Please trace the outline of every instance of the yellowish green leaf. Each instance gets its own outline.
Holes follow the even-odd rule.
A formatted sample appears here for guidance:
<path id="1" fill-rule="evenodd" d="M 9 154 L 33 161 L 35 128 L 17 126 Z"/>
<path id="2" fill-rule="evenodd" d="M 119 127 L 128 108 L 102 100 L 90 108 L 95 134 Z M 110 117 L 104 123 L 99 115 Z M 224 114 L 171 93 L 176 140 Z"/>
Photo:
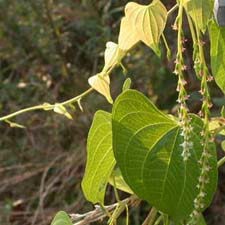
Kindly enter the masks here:
<path id="1" fill-rule="evenodd" d="M 106 44 L 106 48 L 104 56 L 105 61 L 105 65 L 103 69 L 104 73 L 105 72 L 109 71 L 107 70 L 119 63 L 124 55 L 124 53 L 120 48 L 119 50 L 118 44 L 117 44 L 113 42 L 107 42 Z"/>
<path id="2" fill-rule="evenodd" d="M 130 89 L 131 85 L 132 82 L 130 78 L 127 78 L 124 83 L 123 86 L 122 90 L 123 92 Z"/>
<path id="3" fill-rule="evenodd" d="M 210 42 L 211 51 L 210 49 L 211 62 L 211 66 L 213 75 L 217 84 L 223 92 L 225 95 L 225 27 L 221 27 L 217 25 L 215 21 L 214 20 L 211 24 L 210 22 L 209 31 L 211 44 Z"/>
<path id="4" fill-rule="evenodd" d="M 164 5 L 158 0 L 153 0 L 152 4 L 146 5 L 141 5 L 137 3 L 131 2 L 126 5 L 125 12 L 125 17 L 127 20 L 129 25 L 128 28 L 132 30 L 135 33 L 139 40 L 143 41 L 144 43 L 150 47 L 155 51 L 157 51 L 160 38 L 164 30 L 166 24 L 167 18 L 167 11 Z"/>
<path id="5" fill-rule="evenodd" d="M 108 101 L 108 102 L 112 104 L 113 102 L 110 92 L 110 79 L 108 75 L 104 75 L 104 73 L 100 73 L 98 74 L 93 76 L 88 79 L 88 81 L 89 85 L 97 91 L 104 96 L 105 96 Z"/>
<path id="6" fill-rule="evenodd" d="M 197 27 L 203 32 L 205 32 L 207 25 L 212 15 L 213 9 L 213 5 L 211 0 L 184 0 L 183 3 L 184 7 L 186 11 L 191 17 Z"/>
<path id="7" fill-rule="evenodd" d="M 209 124 L 210 130 L 211 131 L 212 131 L 216 130 L 225 125 L 225 124 L 221 123 L 221 119 L 217 118 L 215 118 L 211 120 Z M 225 128 L 219 132 L 219 134 L 224 135 L 225 135 Z"/>
<path id="8" fill-rule="evenodd" d="M 124 51 L 128 51 L 136 45 L 140 40 L 140 39 L 133 26 L 132 27 L 128 18 L 124 17 L 121 22 L 120 29 L 118 44 L 119 42 L 119 48 Z"/>
<path id="9" fill-rule="evenodd" d="M 51 225 L 73 225 L 71 218 L 70 218 L 66 212 L 62 211 L 61 211 L 59 212 L 58 212 L 51 223 Z"/>
<path id="10" fill-rule="evenodd" d="M 111 114 L 103 111 L 97 111 L 94 117 L 91 128 L 90 128 L 87 141 L 87 161 L 85 170 L 85 174 L 82 181 L 82 189 L 85 196 L 87 200 L 92 202 L 94 204 L 99 203 L 104 204 L 104 198 L 107 184 L 116 162 L 114 156 L 112 148 L 112 133 Z"/>

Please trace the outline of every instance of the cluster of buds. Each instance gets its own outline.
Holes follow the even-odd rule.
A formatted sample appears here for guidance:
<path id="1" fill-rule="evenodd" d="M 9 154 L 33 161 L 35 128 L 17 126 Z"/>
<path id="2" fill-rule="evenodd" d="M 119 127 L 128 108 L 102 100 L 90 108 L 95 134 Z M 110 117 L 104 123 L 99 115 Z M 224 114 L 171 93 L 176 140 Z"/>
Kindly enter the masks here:
<path id="1" fill-rule="evenodd" d="M 180 105 L 178 115 L 180 125 L 181 129 L 181 136 L 183 137 L 183 141 L 181 145 L 179 145 L 183 148 L 182 155 L 184 161 L 187 161 L 188 159 L 191 155 L 191 150 L 193 146 L 193 142 L 191 140 L 191 134 L 193 129 L 191 125 L 191 119 L 189 115 L 188 114 L 188 108 L 186 102 L 188 96 L 184 87 L 179 84 L 181 82 L 178 82 L 178 86 L 180 86 L 178 98 L 178 100 L 177 100 Z"/>
<path id="2" fill-rule="evenodd" d="M 181 39 L 182 41 L 178 43 L 178 49 L 176 58 L 175 63 L 175 69 L 174 73 L 178 76 L 178 81 L 177 90 L 179 94 L 178 93 L 178 98 L 177 103 L 178 101 L 180 108 L 179 106 L 178 116 L 181 129 L 181 136 L 183 137 L 183 141 L 181 145 L 182 149 L 183 149 L 182 153 L 182 157 L 184 161 L 187 161 L 191 155 L 191 150 L 193 146 L 193 144 L 191 140 L 191 135 L 192 131 L 191 120 L 190 116 L 188 114 L 189 111 L 186 102 L 188 100 L 189 96 L 187 93 L 186 88 L 185 90 L 186 81 L 184 77 L 184 72 L 187 68 L 185 64 L 184 65 L 183 55 L 183 51 L 185 51 L 185 49 L 183 45 L 186 40 L 182 38 L 182 31 L 178 31 L 178 39 Z"/>

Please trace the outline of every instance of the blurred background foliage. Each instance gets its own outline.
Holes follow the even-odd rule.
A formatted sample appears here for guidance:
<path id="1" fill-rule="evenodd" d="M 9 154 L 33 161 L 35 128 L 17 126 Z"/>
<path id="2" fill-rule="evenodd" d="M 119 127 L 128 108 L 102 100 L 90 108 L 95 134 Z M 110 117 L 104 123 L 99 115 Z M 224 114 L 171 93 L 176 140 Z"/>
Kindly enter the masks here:
<path id="1" fill-rule="evenodd" d="M 101 71 L 104 60 L 103 56 L 106 42 L 111 41 L 117 42 L 119 27 L 125 4 L 130 1 L 120 0 L 0 0 L 0 115 L 4 115 L 22 108 L 47 102 L 53 103 L 65 100 L 77 95 L 88 88 L 87 78 Z M 78 108 L 73 114 L 74 120 L 70 121 L 62 116 L 48 112 L 38 112 L 28 113 L 16 118 L 16 122 L 26 126 L 26 129 L 10 129 L 7 124 L 0 123 L 0 130 L 1 134 L 0 145 L 0 225 L 6 225 L 10 224 L 21 225 L 31 224 L 44 225 L 49 224 L 54 214 L 61 209 L 73 213 L 83 212 L 92 209 L 92 205 L 84 200 L 81 190 L 80 183 L 83 175 L 86 155 L 85 147 L 88 130 L 90 126 L 94 112 L 98 109 L 111 110 L 111 106 L 98 93 L 93 93 L 82 102 L 84 110 L 83 114 Z M 152 51 L 142 44 L 133 50 L 123 62 L 128 71 L 127 76 L 133 80 L 133 87 L 143 92 L 157 104 L 161 109 L 172 113 L 176 113 L 176 76 L 172 74 L 173 68 L 173 59 L 176 49 L 175 33 L 171 28 L 174 18 L 170 17 L 166 33 L 173 55 L 170 61 L 166 60 L 166 55 L 163 45 L 161 59 L 154 55 Z M 193 66 L 191 58 L 192 50 L 192 43 L 188 40 L 186 47 L 187 64 L 188 68 L 187 77 L 188 83 L 187 87 L 191 95 L 190 111 L 197 113 L 200 107 L 199 82 L 195 77 L 192 70 Z M 225 188 L 223 184 L 224 172 L 220 170 L 221 183 L 212 206 L 206 213 L 208 224 L 221 224 L 221 219 L 225 215 L 224 196 Z M 112 94 L 114 98 L 118 95 L 125 79 L 122 69 L 118 68 L 112 74 Z M 131 209 L 131 216 L 132 224 L 138 225 L 147 213 L 148 207 L 144 202 L 140 207 Z M 225 104 L 225 100 L 213 83 L 211 88 L 214 104 L 213 113 L 217 116 L 219 107 Z M 107 204 L 115 201 L 110 187 L 107 194 Z M 171 8 L 175 0 L 164 0 L 166 7 Z M 139 3 L 149 3 L 149 0 L 140 0 Z M 124 224 L 123 216 L 120 224 Z"/>

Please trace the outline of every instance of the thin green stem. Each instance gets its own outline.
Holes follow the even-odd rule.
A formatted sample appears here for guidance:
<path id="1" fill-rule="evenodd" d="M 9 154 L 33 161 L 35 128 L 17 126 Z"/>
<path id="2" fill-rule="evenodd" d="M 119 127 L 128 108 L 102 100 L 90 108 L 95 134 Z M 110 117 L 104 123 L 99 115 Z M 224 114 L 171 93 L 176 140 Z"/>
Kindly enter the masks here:
<path id="1" fill-rule="evenodd" d="M 217 166 L 218 168 L 222 166 L 224 163 L 225 165 L 225 156 L 219 160 L 217 164 Z"/>
<path id="2" fill-rule="evenodd" d="M 129 209 L 127 204 L 125 205 L 126 209 L 126 225 L 129 225 Z"/>
<path id="3" fill-rule="evenodd" d="M 170 60 L 171 56 L 171 51 L 169 47 L 168 43 L 164 34 L 162 34 L 162 38 L 165 46 L 166 47 L 167 55 L 168 60 Z"/>
<path id="4" fill-rule="evenodd" d="M 111 216 L 110 217 L 109 221 L 109 225 L 113 225 L 117 223 L 116 222 L 119 217 L 124 211 L 125 210 L 127 210 L 127 205 L 120 201 L 119 203 L 118 201 L 118 205 Z"/>
<path id="5" fill-rule="evenodd" d="M 180 5 L 177 4 L 175 5 L 169 10 L 167 14 L 168 16 L 172 14 L 177 8 L 178 10 L 178 6 Z"/>
<path id="6" fill-rule="evenodd" d="M 3 121 L 8 120 L 24 113 L 39 110 L 46 110 L 46 105 L 44 104 L 40 105 L 25 108 L 18 111 L 2 117 L 0 117 L 0 122 Z M 56 27 L 54 25 L 53 20 L 51 16 L 49 7 L 48 2 L 48 0 L 45 0 L 45 4 L 47 13 L 47 16 L 50 22 L 51 28 L 52 26 L 53 33 L 60 49 L 58 49 L 59 52 L 62 57 L 64 63 L 64 55 L 62 54 L 61 47 L 60 37 L 58 35 Z M 78 96 L 77 96 L 59 104 L 59 105 L 64 106 L 66 106 L 79 101 L 84 97 L 90 93 L 95 89 L 92 88 L 90 88 L 84 92 Z M 178 4 L 175 4 L 168 12 L 168 16 L 172 14 L 178 7 Z M 113 65 L 106 73 L 106 75 L 109 75 L 111 72 L 117 65 Z M 55 104 L 48 104 L 47 108 L 50 110 L 54 109 Z M 66 69 L 65 65 L 65 63 L 63 67 Z M 65 72 L 66 75 L 67 73 L 67 71 L 63 71 Z M 163 38 L 165 39 L 164 35 Z"/>
<path id="7" fill-rule="evenodd" d="M 156 208 L 152 207 L 152 208 L 149 213 L 142 225 L 153 225 L 155 221 L 158 211 Z"/>
<path id="8" fill-rule="evenodd" d="M 18 111 L 13 113 L 6 116 L 0 117 L 0 121 L 3 121 L 8 120 L 12 118 L 22 114 L 28 112 L 39 110 L 46 110 L 46 106 L 45 104 L 41 104 L 43 105 L 39 105 L 22 109 Z M 75 97 L 64 102 L 60 103 L 59 104 L 63 106 L 69 105 L 78 101 L 89 94 L 91 92 L 95 89 L 92 88 L 90 88 L 81 94 Z M 48 110 L 52 110 L 54 108 L 55 104 L 50 104 L 47 106 L 48 108 Z"/>
<path id="9" fill-rule="evenodd" d="M 164 215 L 164 225 L 169 225 L 169 220 L 168 215 Z"/>
<path id="10" fill-rule="evenodd" d="M 155 222 L 154 225 L 159 225 L 160 223 L 163 219 L 163 215 L 160 215 Z"/>
<path id="11" fill-rule="evenodd" d="M 43 105 L 40 105 L 36 106 L 30 107 L 23 109 L 22 109 L 18 111 L 13 113 L 6 116 L 1 117 L 0 120 L 1 121 L 7 120 L 17 116 L 18 115 L 28 112 L 32 111 L 41 110 L 43 109 Z"/>
<path id="12" fill-rule="evenodd" d="M 189 27 L 191 32 L 192 38 L 194 44 L 197 44 L 197 40 L 195 28 L 194 29 L 193 23 L 189 15 L 186 13 L 186 14 L 188 21 Z"/>
<path id="13" fill-rule="evenodd" d="M 61 105 L 66 106 L 64 105 L 68 105 L 74 103 L 78 101 L 89 94 L 90 93 L 95 89 L 92 88 L 90 88 L 81 94 L 73 98 L 61 103 Z"/>

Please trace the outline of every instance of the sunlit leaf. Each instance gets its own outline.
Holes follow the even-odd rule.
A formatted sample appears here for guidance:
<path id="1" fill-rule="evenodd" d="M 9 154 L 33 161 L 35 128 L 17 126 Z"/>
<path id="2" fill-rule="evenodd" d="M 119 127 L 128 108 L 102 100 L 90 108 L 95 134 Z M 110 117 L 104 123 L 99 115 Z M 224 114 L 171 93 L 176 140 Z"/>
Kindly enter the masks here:
<path id="1" fill-rule="evenodd" d="M 91 129 L 90 127 L 87 143 L 87 160 L 85 172 L 82 183 L 82 188 L 86 198 L 88 200 L 95 204 L 98 203 L 104 203 L 104 199 L 106 187 L 110 176 L 115 165 L 115 161 L 112 148 L 112 135 L 111 118 L 111 114 L 103 111 L 99 111 L 95 114 Z"/>
<path id="2" fill-rule="evenodd" d="M 119 42 L 119 48 L 124 51 L 127 51 L 133 48 L 140 40 L 139 36 L 138 35 L 135 30 L 135 29 L 131 24 L 128 18 L 124 17 L 121 22 L 120 29 L 118 44 Z"/>
<path id="3" fill-rule="evenodd" d="M 225 125 L 225 123 L 223 123 L 222 125 L 221 120 L 220 118 L 214 118 L 210 121 L 209 126 L 211 132 L 219 128 L 220 128 L 220 127 Z M 220 130 L 219 134 L 224 135 L 225 135 L 225 128 L 222 130 Z"/>
<path id="4" fill-rule="evenodd" d="M 139 92 L 132 90 L 128 90 L 120 95 L 115 102 L 113 108 L 112 120 L 113 134 L 113 149 L 116 160 L 124 179 L 134 193 L 138 195 L 140 198 L 145 200 L 162 212 L 167 214 L 175 220 L 180 220 L 188 217 L 193 210 L 193 202 L 199 192 L 197 186 L 201 168 L 198 162 L 203 151 L 199 134 L 203 127 L 203 122 L 199 117 L 192 115 L 192 119 L 191 124 L 193 128 L 191 139 L 193 143 L 193 149 L 191 149 L 191 157 L 186 163 L 182 157 L 182 146 L 183 138 L 180 127 L 176 121 L 156 108 L 152 102 Z M 210 150 L 211 154 L 210 163 L 211 169 L 209 173 L 209 182 L 206 186 L 206 191 L 207 195 L 204 200 L 204 206 L 207 207 L 211 202 L 214 193 L 216 189 L 217 179 L 217 161 L 215 148 L 214 144 L 210 144 Z"/>
<path id="5" fill-rule="evenodd" d="M 127 78 L 124 83 L 123 86 L 122 90 L 123 92 L 129 89 L 130 89 L 131 85 L 132 82 L 130 78 Z"/>
<path id="6" fill-rule="evenodd" d="M 215 23 L 217 22 L 212 22 L 209 27 L 210 38 L 211 44 L 210 42 L 211 50 L 210 54 L 211 56 L 211 66 L 213 75 L 217 84 L 223 92 L 225 95 L 225 29 L 224 27 L 220 27 Z"/>
<path id="7" fill-rule="evenodd" d="M 129 25 L 128 28 L 131 29 L 137 35 L 138 39 L 142 41 L 147 45 L 152 48 L 153 48 L 154 51 L 158 51 L 158 46 L 160 38 L 164 30 L 166 24 L 167 16 L 167 11 L 164 5 L 158 0 L 153 0 L 152 4 L 146 5 L 141 5 L 137 3 L 131 2 L 126 5 L 125 12 L 125 17 L 127 20 Z"/>
<path id="8" fill-rule="evenodd" d="M 93 76 L 88 79 L 88 81 L 89 85 L 97 91 L 104 96 L 105 96 L 108 101 L 108 102 L 112 104 L 113 102 L 110 92 L 110 79 L 108 75 L 104 75 L 104 73 L 100 73 L 98 74 Z"/>
<path id="9" fill-rule="evenodd" d="M 51 223 L 51 225 L 73 225 L 72 221 L 66 212 L 62 211 L 58 212 Z"/>
<path id="10" fill-rule="evenodd" d="M 105 53 L 104 55 L 105 61 L 105 65 L 103 69 L 103 71 L 108 71 L 108 69 L 109 69 L 119 63 L 120 63 L 121 60 L 125 53 L 120 49 L 119 50 L 118 44 L 117 44 L 113 42 L 107 42 L 106 47 Z"/>

